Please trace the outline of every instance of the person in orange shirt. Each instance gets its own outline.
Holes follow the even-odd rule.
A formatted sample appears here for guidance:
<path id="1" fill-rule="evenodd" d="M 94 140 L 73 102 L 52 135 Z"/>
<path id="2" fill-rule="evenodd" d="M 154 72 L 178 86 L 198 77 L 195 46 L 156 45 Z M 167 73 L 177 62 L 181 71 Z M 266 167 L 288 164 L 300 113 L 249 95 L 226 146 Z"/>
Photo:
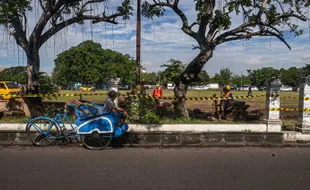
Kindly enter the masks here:
<path id="1" fill-rule="evenodd" d="M 160 104 L 159 99 L 162 98 L 162 89 L 160 89 L 160 85 L 158 84 L 156 84 L 156 88 L 153 90 L 153 94 L 151 95 L 155 98 L 155 102 L 158 106 Z"/>

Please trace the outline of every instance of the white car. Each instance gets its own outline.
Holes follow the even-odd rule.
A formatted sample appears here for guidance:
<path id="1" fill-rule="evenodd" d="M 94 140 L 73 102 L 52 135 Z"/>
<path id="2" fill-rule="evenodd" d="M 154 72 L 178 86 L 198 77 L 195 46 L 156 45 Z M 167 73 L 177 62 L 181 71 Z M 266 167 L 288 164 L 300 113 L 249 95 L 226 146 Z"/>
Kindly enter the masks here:
<path id="1" fill-rule="evenodd" d="M 280 88 L 280 91 L 293 91 L 292 87 L 286 86 L 284 86 Z"/>

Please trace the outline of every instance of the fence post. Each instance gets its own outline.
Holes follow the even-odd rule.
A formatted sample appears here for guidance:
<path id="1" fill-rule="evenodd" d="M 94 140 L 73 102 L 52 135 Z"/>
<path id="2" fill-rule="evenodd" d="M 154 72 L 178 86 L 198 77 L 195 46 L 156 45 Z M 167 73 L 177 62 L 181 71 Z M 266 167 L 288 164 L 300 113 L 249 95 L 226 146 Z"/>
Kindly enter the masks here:
<path id="1" fill-rule="evenodd" d="M 281 132 L 282 124 L 282 122 L 280 118 L 280 99 L 279 95 L 281 86 L 282 86 L 281 82 L 277 79 L 273 79 L 270 83 L 269 81 L 267 85 L 266 100 L 266 104 L 265 121 L 267 129 L 265 130 L 268 132 Z"/>
<path id="2" fill-rule="evenodd" d="M 300 131 L 303 133 L 310 133 L 310 111 L 309 113 L 310 107 L 310 75 L 306 76 L 308 77 L 302 78 L 301 78 L 299 90 L 299 106 L 298 125 L 296 128 L 296 130 Z M 306 99 L 309 98 L 309 100 Z"/>
<path id="3" fill-rule="evenodd" d="M 117 78 L 112 76 L 111 78 L 110 76 L 110 78 L 107 83 L 108 83 L 108 92 L 112 91 L 113 90 L 117 92 L 119 92 L 119 86 L 120 78 Z M 115 105 L 118 106 L 118 99 L 117 97 L 114 101 Z"/>

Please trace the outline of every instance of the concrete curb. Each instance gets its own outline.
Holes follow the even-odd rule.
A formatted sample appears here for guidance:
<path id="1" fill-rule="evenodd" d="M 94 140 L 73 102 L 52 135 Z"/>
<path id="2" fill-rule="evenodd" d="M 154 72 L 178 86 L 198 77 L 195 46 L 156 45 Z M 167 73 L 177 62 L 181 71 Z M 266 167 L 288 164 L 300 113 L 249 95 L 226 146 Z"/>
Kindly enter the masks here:
<path id="1" fill-rule="evenodd" d="M 125 134 L 121 137 L 113 140 L 113 145 L 124 145 L 132 147 L 151 147 L 155 146 L 160 147 L 197 147 L 220 146 L 266 146 L 270 145 L 277 146 L 283 144 L 283 137 L 282 133 L 260 133 L 246 132 L 242 133 L 238 132 L 224 132 L 226 133 L 216 132 L 195 133 L 189 132 L 145 132 L 147 133 L 139 132 L 131 132 Z M 27 134 L 23 132 L 2 132 L 0 135 L 0 144 L 5 145 L 31 145 L 31 143 L 28 139 Z M 75 138 L 71 142 L 76 143 Z M 60 141 L 56 144 L 63 144 Z M 70 143 L 69 139 L 66 140 Z"/>
<path id="2" fill-rule="evenodd" d="M 266 132 L 266 124 L 185 124 L 146 125 L 136 124 L 131 124 L 127 134 L 121 138 L 113 140 L 115 144 L 120 144 L 132 147 L 150 147 L 154 146 L 167 147 L 184 147 L 188 146 L 193 147 L 202 147 L 223 146 L 227 147 L 236 146 L 309 146 L 306 142 L 310 142 L 310 134 L 303 134 L 299 132 L 292 131 L 276 132 Z M 32 145 L 25 132 L 25 128 L 26 124 L 22 123 L 18 123 L 16 124 L 0 124 L 0 144 L 5 145 Z"/>
<path id="3" fill-rule="evenodd" d="M 291 131 L 283 131 L 283 138 L 284 138 L 286 142 L 310 142 L 310 134 L 302 134 L 301 132 Z"/>
<path id="4" fill-rule="evenodd" d="M 266 124 L 162 124 L 164 125 L 156 124 L 129 124 L 129 127 L 128 132 L 282 132 L 279 130 L 272 130 L 274 131 L 267 130 Z M 15 123 L 13 124 L 9 123 L 7 124 L 0 124 L 0 132 L 11 131 L 25 132 L 26 123 Z"/>

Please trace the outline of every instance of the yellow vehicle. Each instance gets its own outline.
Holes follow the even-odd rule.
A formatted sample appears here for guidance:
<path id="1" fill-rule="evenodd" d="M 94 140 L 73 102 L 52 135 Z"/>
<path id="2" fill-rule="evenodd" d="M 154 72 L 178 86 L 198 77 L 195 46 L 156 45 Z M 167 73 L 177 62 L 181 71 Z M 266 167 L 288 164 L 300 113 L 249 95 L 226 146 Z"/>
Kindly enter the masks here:
<path id="1" fill-rule="evenodd" d="M 13 82 L 1 81 L 0 82 L 0 99 L 4 100 L 16 98 L 20 98 L 21 97 L 20 94 L 21 94 L 19 86 Z"/>
<path id="2" fill-rule="evenodd" d="M 85 92 L 95 92 L 95 87 L 82 87 L 84 86 L 80 87 L 80 91 Z"/>

